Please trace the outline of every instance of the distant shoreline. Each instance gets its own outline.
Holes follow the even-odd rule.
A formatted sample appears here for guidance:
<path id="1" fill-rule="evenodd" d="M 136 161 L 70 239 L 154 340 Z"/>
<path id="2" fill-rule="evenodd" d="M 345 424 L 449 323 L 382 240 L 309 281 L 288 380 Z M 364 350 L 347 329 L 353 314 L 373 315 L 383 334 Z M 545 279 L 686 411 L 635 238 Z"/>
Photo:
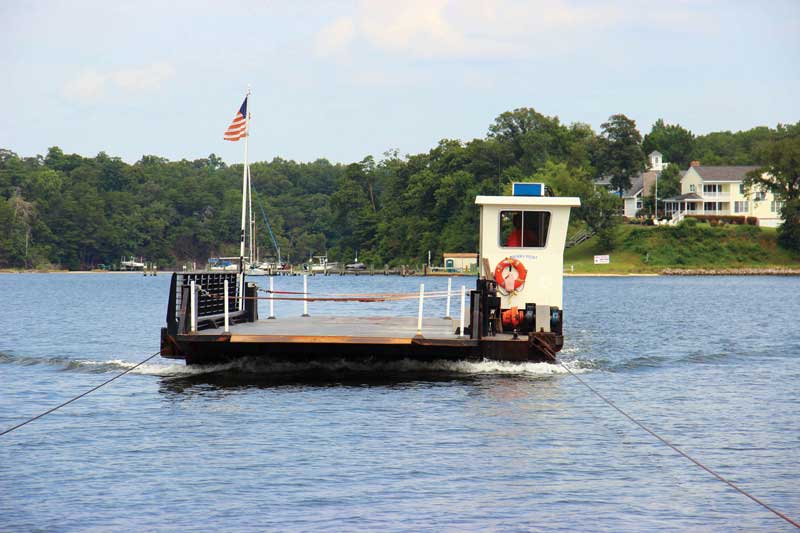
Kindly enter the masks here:
<path id="1" fill-rule="evenodd" d="M 143 275 L 143 271 L 114 271 L 102 270 L 76 271 L 51 269 L 43 270 L 28 269 L 22 270 L 0 269 L 0 275 L 3 274 L 134 274 Z M 171 274 L 173 271 L 157 271 L 160 273 Z"/>
<path id="2" fill-rule="evenodd" d="M 783 267 L 754 267 L 750 268 L 705 268 L 683 269 L 663 269 L 662 275 L 679 276 L 701 276 L 725 276 L 734 275 L 741 276 L 745 275 L 750 276 L 800 276 L 800 269 L 795 269 Z"/>
<path id="3" fill-rule="evenodd" d="M 800 269 L 796 269 L 780 267 L 744 267 L 740 268 L 689 268 L 685 269 L 665 268 L 659 271 L 639 272 L 565 272 L 563 277 L 647 277 L 670 276 L 800 276 Z M 118 271 L 98 270 L 80 271 L 58 270 L 22 270 L 0 269 L 0 275 L 7 274 L 74 274 L 78 275 L 97 274 L 133 275 L 145 276 L 142 271 Z M 474 275 L 455 273 L 446 274 L 440 273 L 433 274 L 429 273 L 427 277 L 469 277 Z M 176 271 L 170 270 L 159 270 L 156 274 L 169 275 Z M 425 277 L 420 273 L 407 273 L 406 277 L 414 276 Z M 358 274 L 364 276 L 370 276 L 368 272 Z M 385 274 L 375 271 L 375 276 Z M 402 274 L 389 274 L 399 276 Z M 149 272 L 147 276 L 153 276 Z M 323 274 L 313 274 L 318 276 Z"/>

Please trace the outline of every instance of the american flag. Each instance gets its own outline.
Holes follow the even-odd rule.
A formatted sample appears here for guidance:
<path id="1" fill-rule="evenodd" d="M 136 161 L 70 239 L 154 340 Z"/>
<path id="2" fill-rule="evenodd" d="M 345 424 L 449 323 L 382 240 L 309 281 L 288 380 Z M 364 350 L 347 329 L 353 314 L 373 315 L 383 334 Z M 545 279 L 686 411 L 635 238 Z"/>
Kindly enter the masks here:
<path id="1" fill-rule="evenodd" d="M 246 96 L 243 102 L 232 122 L 225 132 L 224 136 L 224 140 L 231 141 L 238 141 L 247 135 L 247 98 Z"/>

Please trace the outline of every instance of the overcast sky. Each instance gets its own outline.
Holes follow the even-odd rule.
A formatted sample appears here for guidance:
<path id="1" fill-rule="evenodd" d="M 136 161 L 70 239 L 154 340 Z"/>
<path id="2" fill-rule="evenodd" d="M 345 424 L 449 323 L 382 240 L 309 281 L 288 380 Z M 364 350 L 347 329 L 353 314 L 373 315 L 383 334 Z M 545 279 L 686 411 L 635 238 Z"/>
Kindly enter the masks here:
<path id="1" fill-rule="evenodd" d="M 527 106 L 566 122 L 587 122 L 596 129 L 610 114 L 623 113 L 636 120 L 644 135 L 658 117 L 700 133 L 800 121 L 800 0 L 741 1 L 482 1 L 412 0 L 379 2 L 165 1 L 102 1 L 0 1 L 0 100 L 2 107 L 0 146 L 24 155 L 44 154 L 50 145 L 91 157 L 102 151 L 132 163 L 145 154 L 192 159 L 215 153 L 231 164 L 242 161 L 242 145 L 221 140 L 249 85 L 252 89 L 250 161 L 269 160 L 276 156 L 304 161 L 322 157 L 348 163 L 395 148 L 402 154 L 425 152 L 443 138 L 467 140 L 483 136 L 498 113 Z"/>

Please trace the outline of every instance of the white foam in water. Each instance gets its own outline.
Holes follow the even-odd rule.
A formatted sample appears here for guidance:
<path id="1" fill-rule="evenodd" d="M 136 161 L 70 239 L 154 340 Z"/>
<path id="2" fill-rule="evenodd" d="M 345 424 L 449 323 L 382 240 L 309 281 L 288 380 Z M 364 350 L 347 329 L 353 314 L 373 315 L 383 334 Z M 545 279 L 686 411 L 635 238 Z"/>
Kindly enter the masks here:
<path id="1" fill-rule="evenodd" d="M 134 370 L 129 373 L 133 374 L 150 375 L 165 377 L 172 377 L 193 375 L 228 370 L 236 367 L 236 363 L 230 363 L 217 365 L 199 366 L 189 366 L 182 364 L 169 364 L 147 363 L 139 366 Z M 127 361 L 119 359 L 103 360 L 71 360 L 67 359 L 60 362 L 66 362 L 66 368 L 70 369 L 93 368 L 97 368 L 102 372 L 106 366 L 105 371 L 109 371 L 130 369 L 137 366 L 140 363 Z"/>
<path id="2" fill-rule="evenodd" d="M 278 374 L 308 371 L 353 372 L 364 373 L 387 372 L 401 373 L 406 372 L 441 372 L 474 375 L 518 375 L 539 376 L 561 374 L 566 374 L 567 370 L 563 366 L 546 363 L 519 363 L 485 360 L 480 362 L 458 361 L 446 361 L 442 360 L 427 362 L 404 360 L 392 362 L 362 362 L 341 360 L 335 361 L 294 363 L 290 362 L 244 359 L 239 361 L 220 365 L 200 366 L 168 365 L 143 365 L 132 372 L 136 373 L 172 377 L 195 375 L 231 370 L 236 370 L 251 373 L 271 373 Z M 581 361 L 571 361 L 563 364 L 573 372 L 584 372 L 588 370 Z"/>
<path id="3" fill-rule="evenodd" d="M 230 363 L 214 365 L 193 366 L 182 364 L 166 364 L 148 363 L 140 366 L 131 372 L 132 374 L 151 375 L 162 377 L 171 377 L 188 376 L 223 371 L 237 368 L 237 364 L 234 362 Z M 133 363 L 120 360 L 107 361 L 106 364 L 112 364 L 123 369 L 135 367 L 137 363 Z"/>
<path id="4" fill-rule="evenodd" d="M 229 371 L 235 371 L 258 374 L 269 374 L 296 373 L 305 371 L 370 373 L 383 372 L 403 373 L 408 372 L 440 372 L 471 375 L 515 375 L 540 376 L 566 374 L 567 370 L 559 364 L 541 363 L 523 363 L 489 360 L 476 362 L 468 361 L 452 361 L 440 360 L 425 362 L 406 359 L 392 362 L 369 362 L 340 360 L 314 361 L 298 363 L 246 358 L 228 363 L 211 365 L 197 365 L 149 363 L 143 364 L 131 371 L 132 374 L 149 375 L 164 377 L 179 377 Z M 136 367 L 138 363 L 117 359 L 109 360 L 68 360 L 68 368 L 97 368 L 102 371 L 102 367 L 125 370 Z M 566 368 L 575 373 L 585 372 L 594 367 L 593 362 L 577 360 L 562 362 Z"/>

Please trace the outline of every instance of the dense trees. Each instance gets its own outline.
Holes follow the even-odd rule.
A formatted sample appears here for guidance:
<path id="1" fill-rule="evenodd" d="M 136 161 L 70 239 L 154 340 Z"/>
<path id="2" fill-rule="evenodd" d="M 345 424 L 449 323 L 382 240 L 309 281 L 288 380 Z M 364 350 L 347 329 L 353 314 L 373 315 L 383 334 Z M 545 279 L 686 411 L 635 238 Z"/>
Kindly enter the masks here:
<path id="1" fill-rule="evenodd" d="M 649 154 L 654 150 L 659 152 L 664 156 L 663 160 L 677 165 L 682 168 L 687 168 L 693 157 L 695 149 L 695 137 L 690 131 L 678 125 L 667 125 L 663 119 L 658 119 L 653 126 L 650 133 L 644 136 L 642 147 L 644 154 Z"/>
<path id="2" fill-rule="evenodd" d="M 641 144 L 642 138 L 636 127 L 636 123 L 624 115 L 618 114 L 611 116 L 608 121 L 602 124 L 602 133 L 599 153 L 598 166 L 601 173 L 610 176 L 612 187 L 621 194 L 627 189 L 631 187 L 631 179 L 645 170 L 646 160 Z"/>
<path id="3" fill-rule="evenodd" d="M 69 268 L 82 268 L 117 262 L 124 256 L 141 255 L 165 265 L 175 265 L 184 260 L 203 260 L 212 255 L 238 255 L 237 238 L 239 232 L 242 165 L 228 167 L 214 154 L 200 160 L 171 162 L 155 156 L 144 156 L 132 166 L 102 153 L 94 158 L 66 155 L 54 146 L 44 158 L 22 158 L 7 150 L 0 151 L 0 227 L 6 229 L 0 238 L 0 266 L 27 267 L 63 266 Z M 252 164 L 251 172 L 258 199 L 276 226 L 279 243 L 298 260 L 315 251 L 325 251 L 326 241 L 336 234 L 328 200 L 345 168 L 323 160 L 302 164 L 277 159 L 269 163 Z M 262 222 L 258 230 L 265 232 L 259 242 L 262 249 L 273 249 Z"/>
<path id="4" fill-rule="evenodd" d="M 394 151 L 346 165 L 319 160 L 307 164 L 277 159 L 251 164 L 261 256 L 273 251 L 259 208 L 267 213 L 284 257 L 296 263 L 306 260 L 310 254 L 327 253 L 332 260 L 351 261 L 357 252 L 362 261 L 374 264 L 410 262 L 447 251 L 474 251 L 477 247 L 478 212 L 473 197 L 503 193 L 511 181 L 544 181 L 560 194 L 579 195 L 583 202 L 574 219 L 602 235 L 611 236 L 620 200 L 592 182 L 599 175 L 612 175 L 617 190 L 643 167 L 643 146 L 660 150 L 668 161 L 702 158 L 704 164 L 762 164 L 788 187 L 784 207 L 790 218 L 800 213 L 797 197 L 797 132 L 800 126 L 774 129 L 760 128 L 738 133 L 724 132 L 695 137 L 685 129 L 658 121 L 643 142 L 634 122 L 623 115 L 612 115 L 599 136 L 587 124 L 565 124 L 528 107 L 501 114 L 490 126 L 486 137 L 466 142 L 444 139 L 428 152 L 402 157 Z M 92 158 L 66 153 L 54 146 L 44 156 L 24 157 L 0 148 L 0 267 L 34 268 L 51 266 L 82 268 L 118 262 L 121 257 L 137 254 L 167 267 L 216 255 L 238 255 L 242 165 L 227 165 L 215 154 L 196 160 L 169 161 L 151 154 L 130 165 L 103 152 Z M 675 178 L 665 175 L 659 185 L 661 197 Z"/>
<path id="5" fill-rule="evenodd" d="M 664 169 L 660 175 L 658 181 L 658 197 L 661 199 L 681 195 L 680 174 L 680 167 L 676 164 L 671 164 Z"/>
<path id="6" fill-rule="evenodd" d="M 600 245 L 604 252 L 610 250 L 614 247 L 613 239 L 615 226 L 619 223 L 618 213 L 620 205 L 619 197 L 611 193 L 604 187 L 596 187 L 588 174 L 579 169 L 572 169 L 563 163 L 548 162 L 534 177 L 534 181 L 543 182 L 550 186 L 558 196 L 576 196 L 581 198 L 581 206 L 574 211 L 573 219 L 583 222 L 588 228 L 599 236 Z"/>
<path id="7" fill-rule="evenodd" d="M 760 168 L 748 174 L 745 182 L 748 187 L 754 187 L 771 191 L 778 200 L 782 202 L 781 215 L 784 221 L 779 233 L 779 242 L 786 248 L 800 250 L 800 122 L 796 125 L 785 127 L 780 125 L 775 135 L 767 141 L 760 144 L 758 148 L 759 157 L 762 164 Z"/>

